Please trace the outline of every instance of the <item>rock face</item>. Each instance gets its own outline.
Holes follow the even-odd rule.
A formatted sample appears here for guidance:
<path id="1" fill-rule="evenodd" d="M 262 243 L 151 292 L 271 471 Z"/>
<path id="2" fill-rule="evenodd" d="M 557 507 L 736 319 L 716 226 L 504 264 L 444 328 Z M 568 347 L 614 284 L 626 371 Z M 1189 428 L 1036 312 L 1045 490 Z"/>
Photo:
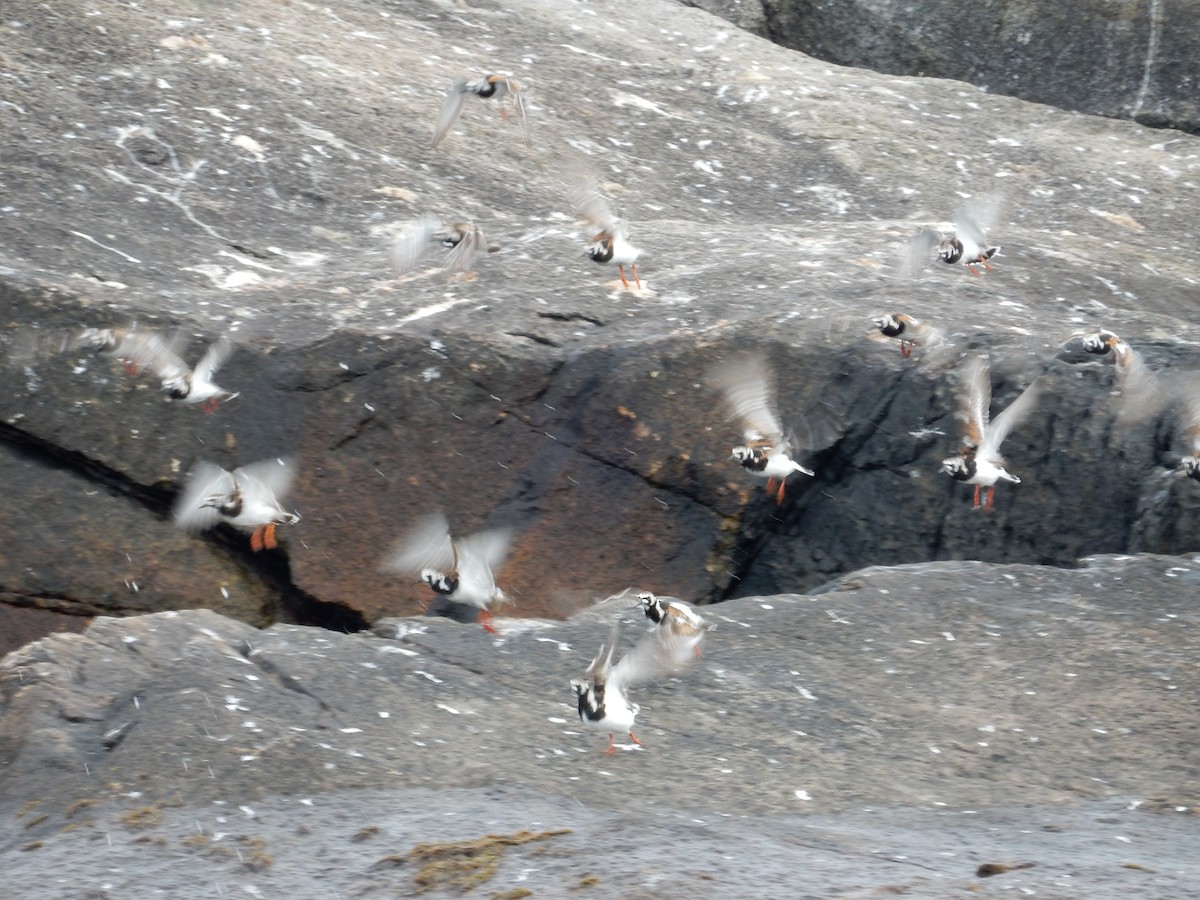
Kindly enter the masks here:
<path id="1" fill-rule="evenodd" d="M 941 80 L 891 77 L 819 63 L 672 2 L 610 3 L 609 12 L 537 2 L 381 9 L 376 3 L 255 5 L 232 16 L 183 0 L 146 10 L 16 2 L 5 9 L 2 94 L 8 145 L 0 285 L 7 368 L 0 396 L 0 458 L 8 493 L 0 526 L 0 599 L 15 607 L 94 615 L 209 606 L 249 622 L 319 622 L 353 630 L 384 616 L 416 613 L 429 593 L 376 567 L 413 516 L 443 507 L 457 532 L 508 524 L 519 536 L 501 579 L 519 615 L 563 616 L 630 583 L 700 601 L 802 590 L 865 565 L 966 558 L 1066 565 L 1091 552 L 1196 550 L 1200 488 L 1177 475 L 1187 445 L 1176 409 L 1118 427 L 1109 363 L 1082 353 L 1072 335 L 1107 326 L 1132 342 L 1153 369 L 1176 373 L 1196 367 L 1194 254 L 1200 166 L 1196 139 L 1050 109 Z M 180 535 L 168 515 L 183 474 L 199 457 L 229 467 L 284 453 L 297 455 L 301 475 L 290 501 L 303 516 L 277 551 L 252 555 L 242 534 Z M 104 356 L 28 353 L 74 327 L 130 325 L 184 328 L 190 362 L 220 333 L 240 341 L 220 380 L 241 395 L 210 416 L 165 400 L 149 376 L 130 377 Z M 956 370 L 963 352 L 990 353 L 997 410 L 1039 375 L 1047 386 L 1037 413 L 1004 444 L 1021 486 L 1002 485 L 991 514 L 970 510 L 968 492 L 937 471 L 955 447 Z M 780 415 L 816 478 L 793 477 L 781 507 L 728 458 L 743 436 L 722 410 L 711 367 L 746 350 L 771 360 Z M 1005 247 L 990 274 L 935 264 L 905 278 L 896 260 L 919 227 L 947 227 L 964 195 L 1002 193 L 1006 210 L 991 235 Z M 474 277 L 448 279 L 431 267 L 396 278 L 387 247 L 406 222 L 425 212 L 475 220 L 502 249 L 479 260 Z M 582 177 L 600 182 L 640 247 L 643 291 L 621 291 L 612 270 L 590 262 L 566 197 Z M 458 77 L 507 70 L 525 87 L 530 143 L 515 120 L 474 99 L 436 152 L 427 145 L 447 87 Z M 901 358 L 894 343 L 872 339 L 871 317 L 904 310 L 944 329 L 953 350 Z M 653 13 L 654 30 L 618 27 Z"/>
<path id="2" fill-rule="evenodd" d="M 49 636 L 0 660 L 0 810 L 11 824 L 0 847 L 8 894 L 29 899 L 104 890 L 120 896 L 314 893 L 411 892 L 426 884 L 450 896 L 449 875 L 481 878 L 481 892 L 525 887 L 542 897 L 593 884 L 601 896 L 624 896 L 668 884 L 698 896 L 852 896 L 961 896 L 965 890 L 1091 896 L 1185 896 L 1200 872 L 1193 854 L 1200 760 L 1195 740 L 1200 682 L 1194 657 L 1200 563 L 1195 557 L 1094 557 L 1078 569 L 954 562 L 862 570 L 809 594 L 736 599 L 705 611 L 716 625 L 691 671 L 635 690 L 641 749 L 618 737 L 618 754 L 605 757 L 606 736 L 580 727 L 568 681 L 582 673 L 626 599 L 563 621 L 500 619 L 497 639 L 476 626 L 435 619 L 387 619 L 359 635 L 279 624 L 263 631 L 205 610 L 96 621 L 85 634 Z M 470 839 L 499 857 L 491 875 L 473 870 L 452 843 Z M 975 873 L 981 865 L 1018 867 L 983 884 Z M 440 877 L 423 868 L 432 846 L 445 855 Z"/>
<path id="3" fill-rule="evenodd" d="M 1200 34 L 1200 13 L 1193 4 L 1135 0 L 1082 0 L 1050 6 L 1036 2 L 977 3 L 968 11 L 952 0 L 927 0 L 918 4 L 880 0 L 851 0 L 833 3 L 816 0 L 761 0 L 755 3 L 732 0 L 686 0 L 781 44 L 831 62 L 893 74 L 946 78 L 970 82 L 992 92 L 1088 113 L 1133 120 L 1154 127 L 1170 127 L 1193 133 L 1200 131 L 1200 67 L 1194 49 Z"/>

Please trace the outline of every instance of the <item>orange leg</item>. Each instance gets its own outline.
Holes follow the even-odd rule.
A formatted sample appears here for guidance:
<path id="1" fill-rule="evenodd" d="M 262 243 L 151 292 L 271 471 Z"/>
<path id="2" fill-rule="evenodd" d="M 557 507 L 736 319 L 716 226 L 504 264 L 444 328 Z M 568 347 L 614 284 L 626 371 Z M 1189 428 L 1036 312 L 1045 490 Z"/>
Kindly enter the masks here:
<path id="1" fill-rule="evenodd" d="M 980 509 L 980 494 L 981 486 L 976 484 L 974 491 L 974 498 L 973 509 Z"/>
<path id="2" fill-rule="evenodd" d="M 987 489 L 985 508 L 989 510 L 993 509 L 994 501 L 995 486 L 992 486 Z"/>
<path id="3" fill-rule="evenodd" d="M 979 273 L 974 267 L 972 263 L 966 263 L 966 268 L 967 266 L 969 272 L 974 276 L 978 277 Z"/>
<path id="4" fill-rule="evenodd" d="M 632 273 L 638 288 L 641 289 L 640 279 L 637 270 L 636 263 L 631 263 L 631 269 Z"/>
<path id="5" fill-rule="evenodd" d="M 488 609 L 481 609 L 477 617 L 477 620 L 485 630 L 493 634 L 498 634 L 492 623 L 493 615 Z"/>
<path id="6" fill-rule="evenodd" d="M 606 755 L 610 755 L 615 753 L 616 751 L 613 735 L 612 733 L 609 734 L 610 742 L 608 748 L 602 752 Z"/>
<path id="7" fill-rule="evenodd" d="M 128 375 L 133 376 L 140 375 L 141 367 L 137 362 L 130 360 L 122 360 L 125 373 Z"/>
<path id="8" fill-rule="evenodd" d="M 250 541 L 252 552 L 260 552 L 264 547 L 263 533 L 265 529 L 265 526 L 261 526 L 252 533 Z"/>
<path id="9" fill-rule="evenodd" d="M 269 523 L 261 528 L 263 533 L 262 542 L 264 549 L 274 549 L 278 546 L 275 534 L 276 527 L 275 523 Z"/>
<path id="10" fill-rule="evenodd" d="M 642 743 L 630 730 L 629 735 L 630 739 L 638 746 L 642 746 Z"/>
<path id="11" fill-rule="evenodd" d="M 624 287 L 628 290 L 629 285 L 623 270 L 623 265 L 619 265 L 619 271 L 620 279 Z"/>
<path id="12" fill-rule="evenodd" d="M 697 645 L 694 649 L 694 654 L 697 658 L 701 657 L 702 653 L 701 647 Z"/>
<path id="13" fill-rule="evenodd" d="M 780 479 L 776 496 L 776 501 L 777 505 L 781 505 L 784 499 L 786 482 L 786 479 Z"/>
<path id="14" fill-rule="evenodd" d="M 901 339 L 900 344 L 900 350 L 903 357 L 906 358 L 910 357 L 912 351 L 913 343 Z"/>

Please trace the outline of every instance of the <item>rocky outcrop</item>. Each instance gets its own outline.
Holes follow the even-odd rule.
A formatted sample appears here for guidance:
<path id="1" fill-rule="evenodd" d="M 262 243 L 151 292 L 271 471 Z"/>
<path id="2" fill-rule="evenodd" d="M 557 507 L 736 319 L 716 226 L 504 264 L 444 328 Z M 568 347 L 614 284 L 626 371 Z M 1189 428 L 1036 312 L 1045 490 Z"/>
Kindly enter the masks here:
<path id="1" fill-rule="evenodd" d="M 387 619 L 359 635 L 278 624 L 263 631 L 205 610 L 97 621 L 82 635 L 52 635 L 0 660 L 0 810 L 12 824 L 0 844 L 7 895 L 34 898 L 100 889 L 128 897 L 158 891 L 182 897 L 241 893 L 327 893 L 452 891 L 451 877 L 477 877 L 481 895 L 524 887 L 543 897 L 591 885 L 605 897 L 668 885 L 703 897 L 905 893 L 938 898 L 982 889 L 979 867 L 993 866 L 995 890 L 1055 895 L 1064 883 L 1079 895 L 1185 895 L 1198 874 L 1193 854 L 1200 760 L 1194 739 L 1198 683 L 1194 652 L 1200 565 L 1193 557 L 1090 558 L 1078 569 L 954 562 L 857 571 L 811 594 L 736 599 L 705 611 L 716 625 L 691 671 L 636 690 L 640 748 L 618 737 L 618 754 L 605 757 L 606 736 L 580 727 L 568 681 L 582 673 L 627 597 L 564 622 L 500 619 L 500 635 L 439 619 Z M 472 868 L 465 840 L 495 862 L 487 871 Z M 431 853 L 446 865 L 426 869 Z"/>
<path id="2" fill-rule="evenodd" d="M 277 619 L 359 628 L 384 616 L 416 613 L 429 595 L 376 567 L 413 516 L 441 506 L 459 532 L 510 524 L 518 537 L 502 579 L 519 615 L 563 616 L 630 583 L 698 600 L 802 590 L 867 564 L 964 558 L 1066 565 L 1091 552 L 1196 550 L 1197 487 L 1176 474 L 1186 441 L 1171 409 L 1137 426 L 1117 427 L 1107 363 L 1078 352 L 1071 335 L 1106 325 L 1133 343 L 1159 371 L 1195 368 L 1196 140 L 1037 106 L 949 82 L 838 69 L 732 29 L 703 11 L 652 2 L 662 33 L 609 27 L 635 8 L 614 3 L 610 20 L 537 2 L 413 12 L 359 3 L 251 7 L 231 19 L 184 0 L 153 10 L 45 11 L 18 5 L 6 14 L 3 93 L 10 146 L 0 282 L 7 365 L 0 406 L 8 498 L 0 527 L 0 591 L 6 604 L 87 616 L 209 606 L 256 625 Z M 303 517 L 275 552 L 251 554 L 242 535 L 179 535 L 167 515 L 183 474 L 198 457 L 228 466 L 293 452 L 301 473 L 291 501 Z M 219 333 L 240 341 L 220 380 L 242 394 L 211 416 L 168 402 L 148 377 L 129 378 L 114 360 L 78 354 L 22 355 L 66 328 L 133 323 L 185 328 L 191 361 Z M 937 466 L 955 447 L 956 360 L 970 349 L 990 352 L 997 409 L 1038 375 L 1047 383 L 1037 414 L 1004 445 L 1022 485 L 1001 487 L 994 512 L 979 514 Z M 716 362 L 749 348 L 773 362 L 780 413 L 817 477 L 793 480 L 779 508 L 727 458 L 739 436 L 707 374 Z M 989 192 L 1008 201 L 993 236 L 1005 249 L 983 278 L 937 263 L 906 279 L 896 261 L 919 226 L 947 227 L 963 195 Z M 448 280 L 431 267 L 397 279 L 388 266 L 389 239 L 422 212 L 473 218 L 502 249 L 479 260 L 475 277 Z M 582 173 L 601 181 L 643 252 L 641 291 L 621 291 L 612 272 L 588 261 L 566 195 Z M 531 140 L 484 102 L 472 103 L 436 152 L 427 145 L 446 88 L 454 79 L 496 67 L 524 84 Z M 954 350 L 908 359 L 871 335 L 872 316 L 900 309 L 939 324 Z"/>
<path id="3" fill-rule="evenodd" d="M 970 82 L 988 91 L 1082 112 L 1132 120 L 1153 127 L 1171 127 L 1195 134 L 1200 130 L 1200 70 L 1193 50 L 1200 35 L 1200 15 L 1192 4 L 1134 0 L 1083 0 L 1050 6 L 1034 1 L 976 5 L 969 10 L 951 0 L 916 4 L 877 0 L 830 3 L 811 0 L 685 0 L 782 44 L 831 62 L 899 75 L 945 78 Z"/>

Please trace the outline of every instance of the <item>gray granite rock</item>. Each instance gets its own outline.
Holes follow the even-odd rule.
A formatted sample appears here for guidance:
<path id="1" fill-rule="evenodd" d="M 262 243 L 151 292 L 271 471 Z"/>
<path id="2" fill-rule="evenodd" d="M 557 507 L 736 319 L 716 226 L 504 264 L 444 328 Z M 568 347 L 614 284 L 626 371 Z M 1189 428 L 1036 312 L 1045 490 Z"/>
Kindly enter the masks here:
<path id="1" fill-rule="evenodd" d="M 11 824 L 0 845 L 8 895 L 28 898 L 165 892 L 182 897 L 292 891 L 304 896 L 415 892 L 429 878 L 436 896 L 452 893 L 443 877 L 468 870 L 463 847 L 448 848 L 440 877 L 425 869 L 417 845 L 474 840 L 499 860 L 480 892 L 526 888 L 544 897 L 591 885 L 599 897 L 686 891 L 699 896 L 870 896 L 889 890 L 933 897 L 1027 891 L 1056 896 L 1185 896 L 1198 873 L 1192 847 L 1200 779 L 1194 653 L 1200 566 L 1194 557 L 1094 557 L 1075 569 L 949 562 L 857 571 L 811 594 L 735 599 L 705 612 L 718 624 L 690 672 L 638 689 L 640 748 L 618 739 L 619 753 L 604 757 L 605 737 L 580 728 L 567 681 L 582 672 L 626 600 L 615 600 L 565 621 L 500 619 L 500 636 L 441 619 L 386 619 L 370 632 L 349 635 L 280 624 L 263 631 L 204 610 L 98 620 L 82 635 L 51 635 L 0 660 L 0 812 Z M 1026 865 L 984 881 L 978 867 Z"/>
<path id="2" fill-rule="evenodd" d="M 8 146 L 0 271 L 6 362 L 0 418 L 11 497 L 1 522 L 0 593 L 9 604 L 105 614 L 214 605 L 257 624 L 264 618 L 360 627 L 381 617 L 418 613 L 423 589 L 377 571 L 378 561 L 414 515 L 442 506 L 458 531 L 509 524 L 519 536 L 502 578 L 521 616 L 563 616 L 631 582 L 697 600 L 799 591 L 865 565 L 959 558 L 1066 565 L 1091 552 L 1196 550 L 1198 489 L 1175 474 L 1186 443 L 1172 410 L 1134 428 L 1117 427 L 1104 363 L 1060 357 L 1060 347 L 1079 331 L 1110 326 L 1168 373 L 1196 368 L 1197 139 L 1033 105 L 945 80 L 895 77 L 828 65 L 735 29 L 705 12 L 660 0 L 569 6 L 532 0 L 470 6 L 254 5 L 233 12 L 186 0 L 144 9 L 14 1 L 5 8 L 2 94 Z M 1049 389 L 1037 414 L 1004 447 L 1024 483 L 999 493 L 993 514 L 975 514 L 937 465 L 954 448 L 954 355 L 902 361 L 893 344 L 871 340 L 871 317 L 904 309 L 954 334 L 957 350 L 989 349 L 999 406 L 1042 373 Z M 242 394 L 210 417 L 168 402 L 147 377 L 128 378 L 114 361 L 74 354 L 22 358 L 26 337 L 129 322 L 184 328 L 191 360 L 218 333 L 240 340 L 221 380 Z M 229 466 L 294 451 L 301 471 L 291 502 L 304 517 L 273 554 L 250 554 L 243 535 L 180 536 L 166 515 L 183 473 L 198 457 Z M 727 457 L 737 434 L 706 375 L 716 361 L 753 347 L 775 364 L 781 412 L 818 476 L 793 483 L 779 509 Z M 995 192 L 1006 197 L 996 271 L 978 278 L 940 263 L 904 279 L 897 261 L 918 227 L 947 225 L 964 195 Z M 502 249 L 481 259 L 474 280 L 391 271 L 387 247 L 405 222 L 424 212 L 473 218 Z M 566 197 L 582 171 L 602 181 L 640 247 L 644 291 L 627 293 L 587 257 Z M 524 83 L 532 142 L 485 103 L 471 104 L 436 152 L 428 144 L 448 84 L 494 67 Z M 126 583 L 156 586 L 138 598 Z"/>
<path id="3" fill-rule="evenodd" d="M 1078 0 L 1050 5 L 1034 2 L 976 3 L 968 9 L 949 0 L 924 0 L 918 3 L 870 0 L 831 3 L 812 0 L 683 0 L 688 6 L 700 6 L 760 35 L 830 62 L 897 74 L 947 78 L 978 84 L 988 91 L 1093 114 L 1132 119 L 1154 127 L 1171 127 L 1195 134 L 1200 128 L 1200 107 L 1197 102 L 1200 73 L 1193 49 L 1200 35 L 1200 15 L 1193 4 L 1134 0 Z"/>

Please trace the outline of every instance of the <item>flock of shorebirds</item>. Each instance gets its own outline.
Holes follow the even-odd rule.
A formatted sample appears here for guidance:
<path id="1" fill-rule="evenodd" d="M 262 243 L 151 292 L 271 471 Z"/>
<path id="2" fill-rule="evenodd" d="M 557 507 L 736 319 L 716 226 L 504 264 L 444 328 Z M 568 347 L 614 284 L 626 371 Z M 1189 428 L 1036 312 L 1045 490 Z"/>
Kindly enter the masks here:
<path id="1" fill-rule="evenodd" d="M 618 659 L 619 619 L 582 677 L 571 681 L 582 723 L 609 733 L 608 754 L 615 751 L 614 734 L 632 734 L 639 708 L 629 697 L 630 688 L 683 671 L 701 655 L 702 642 L 712 626 L 683 600 L 640 593 L 637 605 L 652 624 L 646 634 Z M 296 470 L 292 459 L 266 459 L 230 471 L 201 460 L 189 470 L 175 504 L 174 519 L 179 528 L 195 534 L 223 523 L 249 533 L 252 551 L 276 548 L 276 527 L 297 523 L 299 515 L 284 506 Z M 507 600 L 494 575 L 507 557 L 513 536 L 508 530 L 494 530 L 455 539 L 445 516 L 436 512 L 415 523 L 380 565 L 381 571 L 419 579 L 447 600 L 476 607 L 481 626 L 494 633 L 491 607 Z M 175 333 L 131 327 L 83 330 L 39 339 L 38 352 L 96 352 L 121 361 L 129 375 L 151 372 L 171 399 L 210 412 L 239 395 L 216 384 L 217 372 L 235 347 L 227 336 L 211 343 L 194 366 L 184 360 L 184 340 Z M 761 356 L 747 352 L 710 369 L 710 382 L 723 396 L 730 418 L 739 421 L 744 443 L 732 448 L 731 459 L 752 475 L 766 479 L 768 494 L 779 504 L 790 475 L 815 475 L 792 456 L 798 450 L 777 413 L 771 374 Z M 1002 442 L 1035 408 L 1039 388 L 1037 379 L 991 420 L 991 381 L 986 356 L 973 355 L 961 365 L 959 405 L 960 440 L 957 452 L 942 462 L 942 472 L 975 488 L 974 507 L 991 508 L 998 481 L 1019 482 L 999 454 Z M 986 234 L 998 208 L 995 199 L 985 198 L 966 203 L 957 213 L 952 234 L 923 228 L 907 245 L 901 265 L 910 271 L 935 261 L 964 266 L 973 275 L 989 269 L 1000 248 L 988 242 Z M 392 260 L 399 274 L 411 271 L 436 250 L 441 252 L 440 268 L 452 274 L 469 272 L 479 254 L 494 249 L 477 226 L 426 215 L 409 224 L 393 245 Z M 636 262 L 640 253 L 595 184 L 579 184 L 569 193 L 576 213 L 587 226 L 587 254 L 597 262 L 617 266 L 622 286 L 630 288 L 625 269 L 640 288 Z M 432 135 L 435 148 L 446 138 L 471 97 L 499 102 L 504 117 L 516 114 L 527 129 L 521 85 L 508 76 L 494 74 L 452 85 Z M 1083 348 L 1093 354 L 1114 354 L 1118 387 L 1128 409 L 1142 408 L 1165 392 L 1131 347 L 1110 331 L 1083 336 Z M 873 320 L 882 336 L 897 339 L 902 356 L 935 348 L 945 340 L 939 329 L 897 312 Z M 1200 482 L 1200 401 L 1183 405 L 1192 452 L 1182 460 L 1182 473 Z"/>

